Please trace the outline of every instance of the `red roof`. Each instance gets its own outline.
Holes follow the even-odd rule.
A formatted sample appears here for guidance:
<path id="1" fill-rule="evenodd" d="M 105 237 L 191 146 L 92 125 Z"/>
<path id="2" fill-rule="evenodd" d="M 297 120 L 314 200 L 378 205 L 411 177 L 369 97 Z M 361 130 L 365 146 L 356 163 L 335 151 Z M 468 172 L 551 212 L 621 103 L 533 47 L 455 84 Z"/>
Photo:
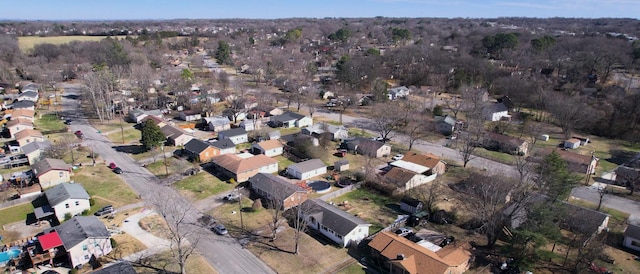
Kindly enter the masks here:
<path id="1" fill-rule="evenodd" d="M 54 231 L 54 232 L 37 237 L 43 250 L 48 250 L 62 245 L 63 244 L 57 232 Z"/>

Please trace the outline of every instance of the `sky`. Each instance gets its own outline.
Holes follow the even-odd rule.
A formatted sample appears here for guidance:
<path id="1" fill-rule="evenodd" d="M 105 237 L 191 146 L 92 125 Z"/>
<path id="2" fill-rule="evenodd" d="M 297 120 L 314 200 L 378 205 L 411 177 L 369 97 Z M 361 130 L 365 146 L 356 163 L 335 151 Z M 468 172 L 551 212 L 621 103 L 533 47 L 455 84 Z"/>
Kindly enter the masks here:
<path id="1" fill-rule="evenodd" d="M 392 17 L 487 18 L 508 17 L 530 17 L 545 18 L 554 17 L 599 18 L 605 17 L 620 18 L 640 18 L 640 0 L 224 0 L 99 0 L 0 0 L 0 19 L 21 20 L 133 20 L 156 19 L 201 19 L 246 18 L 269 19 L 299 17 L 313 18 L 336 17 L 373 17 L 377 16 Z"/>

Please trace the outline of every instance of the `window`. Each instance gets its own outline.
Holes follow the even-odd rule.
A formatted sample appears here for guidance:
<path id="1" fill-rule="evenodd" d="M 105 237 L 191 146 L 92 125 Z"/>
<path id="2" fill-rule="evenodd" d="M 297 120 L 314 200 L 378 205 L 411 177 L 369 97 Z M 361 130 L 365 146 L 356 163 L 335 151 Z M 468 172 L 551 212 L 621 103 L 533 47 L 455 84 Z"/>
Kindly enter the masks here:
<path id="1" fill-rule="evenodd" d="M 635 241 L 631 241 L 631 245 L 636 247 L 640 247 L 640 242 Z"/>
<path id="2" fill-rule="evenodd" d="M 88 249 L 87 245 L 82 245 L 82 250 L 87 250 Z"/>
<path id="3" fill-rule="evenodd" d="M 59 172 L 59 177 L 64 177 L 64 172 L 62 171 Z"/>
<path id="4" fill-rule="evenodd" d="M 69 208 L 70 206 L 67 202 L 65 205 L 65 208 Z"/>
<path id="5" fill-rule="evenodd" d="M 75 206 L 79 206 L 79 201 L 75 201 Z"/>
<path id="6" fill-rule="evenodd" d="M 88 255 L 84 255 L 84 259 L 87 260 L 91 259 L 89 258 L 91 257 L 87 254 Z"/>

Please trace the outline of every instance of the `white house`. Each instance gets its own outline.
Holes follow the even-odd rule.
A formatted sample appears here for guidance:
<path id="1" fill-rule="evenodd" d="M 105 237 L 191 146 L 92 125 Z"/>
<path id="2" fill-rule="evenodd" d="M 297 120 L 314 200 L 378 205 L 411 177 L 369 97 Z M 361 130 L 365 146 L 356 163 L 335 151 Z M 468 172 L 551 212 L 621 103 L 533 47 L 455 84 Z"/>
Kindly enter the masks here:
<path id="1" fill-rule="evenodd" d="M 68 253 L 71 264 L 74 268 L 80 265 L 88 264 L 92 256 L 99 258 L 110 253 L 112 249 L 110 238 L 110 234 L 104 224 L 96 216 L 77 216 L 53 228 L 58 235 L 66 252 Z"/>
<path id="2" fill-rule="evenodd" d="M 61 222 L 65 220 L 65 215 L 75 216 L 81 214 L 82 212 L 90 210 L 90 196 L 82 186 L 81 184 L 62 183 L 51 188 L 45 191 L 44 194 L 57 219 Z M 38 211 L 36 207 L 36 217 L 38 217 Z M 43 212 L 46 214 L 46 208 Z"/>
<path id="3" fill-rule="evenodd" d="M 243 128 L 247 131 L 259 130 L 262 126 L 262 122 L 260 120 L 254 119 L 248 119 L 244 120 L 238 125 Z"/>
<path id="4" fill-rule="evenodd" d="M 207 124 L 207 128 L 212 131 L 217 132 L 228 130 L 231 128 L 231 123 L 229 119 L 227 117 L 223 116 L 215 116 L 211 117 L 206 117 L 202 119 L 205 124 Z"/>
<path id="5" fill-rule="evenodd" d="M 18 101 L 26 101 L 37 102 L 39 97 L 38 92 L 36 91 L 31 90 L 27 90 L 19 94 L 19 95 L 17 98 Z"/>
<path id="6" fill-rule="evenodd" d="M 288 174 L 298 179 L 305 180 L 317 176 L 321 175 L 326 174 L 327 170 L 327 166 L 319 159 L 311 159 L 306 161 L 294 164 L 288 166 L 286 170 Z"/>
<path id="7" fill-rule="evenodd" d="M 196 111 L 190 110 L 186 111 L 182 111 L 179 115 L 181 120 L 188 121 L 196 121 L 201 119 L 202 118 L 200 113 Z"/>
<path id="8" fill-rule="evenodd" d="M 243 128 L 234 128 L 224 131 L 218 133 L 218 138 L 219 140 L 228 139 L 232 141 L 235 145 L 248 142 L 248 136 L 247 131 Z"/>
<path id="9" fill-rule="evenodd" d="M 10 121 L 5 124 L 5 128 L 8 129 L 10 134 L 11 138 L 15 138 L 15 134 L 20 131 L 27 129 L 32 130 L 34 129 L 33 121 L 27 119 L 19 118 L 12 118 Z"/>
<path id="10" fill-rule="evenodd" d="M 624 237 L 623 246 L 638 251 L 640 251 L 640 222 L 636 222 L 632 214 L 629 218 L 629 222 L 627 227 L 624 232 Z"/>
<path id="11" fill-rule="evenodd" d="M 310 117 L 302 115 L 297 113 L 291 112 L 286 112 L 280 115 L 270 117 L 270 123 L 274 125 L 274 126 L 287 128 L 298 127 L 300 128 L 310 126 L 313 124 L 313 119 Z"/>
<path id="12" fill-rule="evenodd" d="M 485 120 L 494 121 L 499 121 L 503 119 L 504 118 L 508 118 L 512 117 L 508 114 L 508 108 L 502 103 L 496 103 L 485 106 L 482 110 L 482 116 L 483 116 Z"/>
<path id="13" fill-rule="evenodd" d="M 263 154 L 269 157 L 274 157 L 283 154 L 283 145 L 277 140 L 268 140 L 260 142 L 259 142 L 252 145 L 252 148 L 255 154 L 256 153 Z"/>
<path id="14" fill-rule="evenodd" d="M 417 173 L 411 170 L 403 168 L 396 167 L 392 167 L 383 177 L 385 182 L 395 186 L 402 191 L 406 191 L 434 180 L 438 175 L 434 174 L 427 176 L 421 173 Z"/>
<path id="15" fill-rule="evenodd" d="M 576 149 L 580 147 L 581 143 L 581 142 L 579 139 L 575 138 L 571 138 L 569 139 L 564 141 L 563 147 L 565 148 L 572 149 Z"/>
<path id="16" fill-rule="evenodd" d="M 231 140 L 227 139 L 223 139 L 223 140 L 212 141 L 208 142 L 210 145 L 215 147 L 219 149 L 220 151 L 220 155 L 231 154 L 235 154 L 236 152 L 236 146 Z"/>
<path id="17" fill-rule="evenodd" d="M 47 188 L 66 182 L 70 181 L 71 170 L 70 165 L 66 164 L 63 160 L 49 158 L 45 158 L 36 162 L 32 165 L 32 169 L 35 176 L 43 189 Z"/>
<path id="18" fill-rule="evenodd" d="M 307 221 L 307 225 L 311 228 L 325 236 L 341 247 L 347 247 L 353 243 L 357 243 L 369 236 L 369 230 L 370 224 L 359 218 L 319 199 L 312 199 L 304 202 L 301 206 L 304 210 Z"/>
<path id="19" fill-rule="evenodd" d="M 157 110 L 151 110 L 133 109 L 135 110 L 131 110 L 128 114 L 128 118 L 131 122 L 140 123 L 147 117 L 150 116 L 156 117 L 161 119 L 163 118 L 163 114 L 161 110 L 155 109 Z"/>
<path id="20" fill-rule="evenodd" d="M 388 93 L 388 99 L 391 100 L 395 100 L 395 99 L 408 97 L 410 93 L 410 89 L 405 86 L 400 86 L 402 87 L 398 87 L 392 88 L 387 91 Z"/>
<path id="21" fill-rule="evenodd" d="M 343 140 L 348 138 L 348 130 L 343 126 L 333 125 L 326 123 L 317 123 L 310 126 L 306 127 L 301 130 L 301 133 L 304 134 L 313 136 L 317 138 L 324 134 L 328 134 L 331 138 L 331 140 Z"/>

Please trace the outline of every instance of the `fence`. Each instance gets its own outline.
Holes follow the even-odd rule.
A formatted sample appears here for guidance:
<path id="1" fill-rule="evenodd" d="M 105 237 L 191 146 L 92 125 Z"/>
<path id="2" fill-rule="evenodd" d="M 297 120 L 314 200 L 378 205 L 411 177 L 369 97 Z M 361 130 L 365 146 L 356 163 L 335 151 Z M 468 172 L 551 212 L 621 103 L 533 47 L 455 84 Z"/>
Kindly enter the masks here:
<path id="1" fill-rule="evenodd" d="M 324 201 L 327 201 L 333 199 L 349 192 L 355 189 L 361 188 L 362 182 L 358 182 L 338 190 L 324 195 L 318 198 Z"/>

